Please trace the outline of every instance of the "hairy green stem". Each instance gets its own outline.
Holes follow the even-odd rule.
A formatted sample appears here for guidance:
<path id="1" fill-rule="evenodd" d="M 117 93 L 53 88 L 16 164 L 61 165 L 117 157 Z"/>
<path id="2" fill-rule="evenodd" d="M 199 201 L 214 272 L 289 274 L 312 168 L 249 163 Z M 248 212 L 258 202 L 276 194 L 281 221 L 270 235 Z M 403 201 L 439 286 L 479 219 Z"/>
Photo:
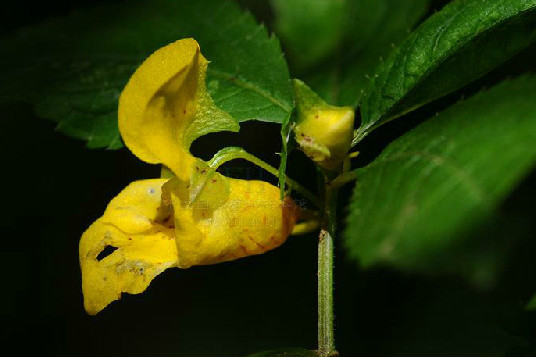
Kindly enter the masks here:
<path id="1" fill-rule="evenodd" d="M 318 354 L 322 357 L 326 357 L 336 355 L 334 337 L 333 287 L 334 246 L 333 239 L 336 229 L 336 212 L 337 190 L 327 183 L 325 194 L 325 214 L 323 226 L 320 232 L 318 247 Z"/>
<path id="2" fill-rule="evenodd" d="M 334 339 L 334 331 L 333 324 L 334 320 L 333 307 L 333 239 L 328 231 L 322 229 L 319 236 L 318 253 L 318 354 L 323 357 L 327 357 L 335 350 Z"/>
<path id="3" fill-rule="evenodd" d="M 279 177 L 279 170 L 275 168 L 241 148 L 237 147 L 227 147 L 217 152 L 209 162 L 210 168 L 216 169 L 220 166 L 229 161 L 237 159 L 244 159 L 260 167 L 276 177 Z M 308 200 L 318 208 L 321 207 L 319 199 L 311 192 L 297 182 L 286 176 L 286 181 L 289 186 Z"/>

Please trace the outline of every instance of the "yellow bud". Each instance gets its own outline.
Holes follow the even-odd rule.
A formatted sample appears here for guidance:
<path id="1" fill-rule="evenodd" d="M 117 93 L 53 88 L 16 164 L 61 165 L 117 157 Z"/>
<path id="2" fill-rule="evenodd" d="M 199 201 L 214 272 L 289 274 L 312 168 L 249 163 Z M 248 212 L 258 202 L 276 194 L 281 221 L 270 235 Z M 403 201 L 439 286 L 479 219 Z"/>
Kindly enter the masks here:
<path id="1" fill-rule="evenodd" d="M 350 107 L 338 107 L 327 104 L 302 82 L 298 80 L 293 81 L 297 104 L 297 118 L 294 130 L 296 140 L 301 150 L 310 158 L 322 167 L 333 170 L 337 168 L 343 161 L 350 148 L 352 138 L 354 122 L 354 110 Z"/>

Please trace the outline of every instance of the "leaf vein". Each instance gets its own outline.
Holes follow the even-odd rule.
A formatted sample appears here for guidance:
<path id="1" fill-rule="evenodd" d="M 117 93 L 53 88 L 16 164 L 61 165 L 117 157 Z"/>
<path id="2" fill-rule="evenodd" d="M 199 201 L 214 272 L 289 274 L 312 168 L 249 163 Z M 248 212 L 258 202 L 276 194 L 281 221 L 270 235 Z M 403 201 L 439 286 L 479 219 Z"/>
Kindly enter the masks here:
<path id="1" fill-rule="evenodd" d="M 210 73 L 216 77 L 224 79 L 233 83 L 238 86 L 251 91 L 268 100 L 288 113 L 292 112 L 291 111 L 291 107 L 287 105 L 278 99 L 273 96 L 272 94 L 256 85 L 241 79 L 227 72 L 213 69 L 209 69 Z"/>

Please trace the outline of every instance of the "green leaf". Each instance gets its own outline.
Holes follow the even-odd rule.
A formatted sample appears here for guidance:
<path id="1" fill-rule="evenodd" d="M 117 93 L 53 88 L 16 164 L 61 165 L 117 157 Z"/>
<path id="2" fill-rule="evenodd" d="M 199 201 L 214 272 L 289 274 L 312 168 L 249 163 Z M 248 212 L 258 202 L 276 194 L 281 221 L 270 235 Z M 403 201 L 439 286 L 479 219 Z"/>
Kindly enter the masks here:
<path id="1" fill-rule="evenodd" d="M 495 213 L 498 206 L 508 194 L 535 165 L 536 157 L 536 76 L 530 75 L 507 81 L 487 91 L 459 103 L 407 133 L 389 145 L 370 165 L 357 170 L 358 179 L 350 208 L 346 238 L 346 245 L 352 256 L 366 266 L 383 262 L 405 269 L 422 271 L 441 270 L 469 273 L 474 281 L 486 285 L 490 279 L 488 267 L 493 267 L 502 253 L 502 246 L 512 244 L 510 232 L 503 232 L 495 242 L 488 239 L 473 241 L 482 224 Z"/>
<path id="2" fill-rule="evenodd" d="M 407 36 L 409 32 L 425 14 L 428 7 L 429 0 L 362 0 L 360 1 L 340 1 L 346 6 L 341 10 L 344 16 L 343 20 L 336 19 L 339 26 L 344 27 L 340 38 L 331 40 L 339 44 L 329 63 L 322 63 L 316 70 L 301 76 L 315 91 L 331 104 L 340 105 L 357 106 L 374 70 L 393 50 L 394 46 L 400 43 Z"/>
<path id="3" fill-rule="evenodd" d="M 287 67 L 276 38 L 268 35 L 265 27 L 258 25 L 250 14 L 243 12 L 235 3 L 214 0 L 179 1 L 168 0 L 148 0 L 109 4 L 81 11 L 31 27 L 22 29 L 0 39 L 0 101 L 24 99 L 35 104 L 37 114 L 56 121 L 61 132 L 87 141 L 89 147 L 101 147 L 116 148 L 122 145 L 118 134 L 116 113 L 119 94 L 133 72 L 146 57 L 159 48 L 180 38 L 193 37 L 200 43 L 202 52 L 211 63 L 207 74 L 207 87 L 217 106 L 228 112 L 239 121 L 258 120 L 281 123 L 287 119 L 292 109 L 292 94 Z"/>
<path id="4" fill-rule="evenodd" d="M 319 355 L 313 351 L 300 348 L 290 348 L 286 349 L 283 349 L 266 351 L 253 354 L 246 357 L 318 357 Z"/>
<path id="5" fill-rule="evenodd" d="M 536 0 L 497 0 L 493 1 L 473 0 L 457 0 L 449 4 L 422 24 L 376 71 L 363 99 L 361 111 L 362 121 L 359 138 L 361 138 L 376 127 L 392 119 L 453 91 L 480 77 L 517 53 L 536 39 Z"/>

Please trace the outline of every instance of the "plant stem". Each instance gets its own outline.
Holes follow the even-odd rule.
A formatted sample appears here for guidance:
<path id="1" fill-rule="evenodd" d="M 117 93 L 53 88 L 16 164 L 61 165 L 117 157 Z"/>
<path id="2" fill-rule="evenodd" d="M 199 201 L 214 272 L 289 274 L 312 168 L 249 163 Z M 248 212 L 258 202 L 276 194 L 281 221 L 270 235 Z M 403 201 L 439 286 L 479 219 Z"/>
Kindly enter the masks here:
<path id="1" fill-rule="evenodd" d="M 276 177 L 280 176 L 277 169 L 241 148 L 237 147 L 227 147 L 217 152 L 209 162 L 210 167 L 215 170 L 220 166 L 226 162 L 237 159 L 244 159 L 260 167 Z M 297 182 L 286 176 L 286 181 L 290 187 L 307 199 L 318 208 L 321 206 L 318 197 Z"/>
<path id="2" fill-rule="evenodd" d="M 340 175 L 332 181 L 331 180 L 330 186 L 331 184 L 332 189 L 337 189 L 343 186 L 347 183 L 348 183 L 357 179 L 357 172 L 355 171 L 349 171 Z"/>
<path id="3" fill-rule="evenodd" d="M 333 239 L 328 231 L 322 229 L 319 236 L 318 253 L 318 354 L 323 357 L 329 356 L 335 350 L 334 341 L 334 334 L 333 323 L 334 319 L 333 308 Z"/>
<path id="4" fill-rule="evenodd" d="M 336 227 L 336 211 L 337 189 L 333 189 L 328 183 L 325 193 L 325 216 L 323 226 L 319 235 L 318 252 L 318 354 L 322 357 L 326 357 L 336 355 L 334 339 L 334 324 L 333 301 L 333 273 L 334 251 L 333 236 L 334 238 Z"/>

